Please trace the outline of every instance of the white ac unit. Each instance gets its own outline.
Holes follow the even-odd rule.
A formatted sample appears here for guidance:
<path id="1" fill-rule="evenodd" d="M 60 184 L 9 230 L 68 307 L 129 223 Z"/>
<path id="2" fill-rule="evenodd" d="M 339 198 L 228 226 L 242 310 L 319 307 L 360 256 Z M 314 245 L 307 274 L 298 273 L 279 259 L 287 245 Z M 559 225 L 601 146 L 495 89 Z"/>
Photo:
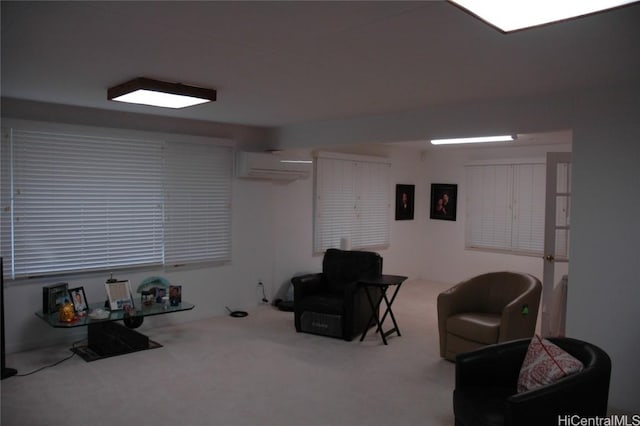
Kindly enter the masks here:
<path id="1" fill-rule="evenodd" d="M 291 181 L 308 177 L 311 171 L 312 167 L 311 161 L 301 162 L 297 160 L 288 159 L 284 156 L 276 154 L 266 153 L 240 151 L 236 153 L 236 176 L 240 178 L 266 179 L 270 180 Z"/>

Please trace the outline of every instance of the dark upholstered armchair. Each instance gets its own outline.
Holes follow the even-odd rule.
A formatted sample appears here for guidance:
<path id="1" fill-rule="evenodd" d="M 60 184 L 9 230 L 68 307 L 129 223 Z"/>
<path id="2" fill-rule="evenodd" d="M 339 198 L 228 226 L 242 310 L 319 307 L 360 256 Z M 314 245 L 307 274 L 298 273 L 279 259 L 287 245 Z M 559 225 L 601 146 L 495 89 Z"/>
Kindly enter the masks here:
<path id="1" fill-rule="evenodd" d="M 453 395 L 453 404 L 456 426 L 539 426 L 558 425 L 560 416 L 567 419 L 574 415 L 582 417 L 604 417 L 607 413 L 608 397 L 611 368 L 611 360 L 603 350 L 593 344 L 570 338 L 547 338 L 552 342 L 582 362 L 584 366 L 584 370 L 564 377 L 552 383 L 517 394 L 517 384 L 521 367 L 531 339 L 523 339 L 487 346 L 471 352 L 460 354 L 456 357 L 455 388 Z"/>
<path id="2" fill-rule="evenodd" d="M 482 274 L 460 283 L 439 295 L 437 300 L 439 335 L 440 333 L 440 355 L 452 362 L 457 354 L 473 350 L 486 345 L 534 336 L 542 288 L 540 281 L 532 275 L 515 272 L 502 271 Z"/>
<path id="3" fill-rule="evenodd" d="M 352 340 L 356 335 L 361 334 L 368 325 L 372 315 L 372 311 L 364 289 L 358 285 L 359 278 L 366 277 L 376 277 L 381 275 L 383 259 L 378 253 L 370 252 L 329 249 L 324 253 L 322 273 L 309 274 L 291 278 L 294 289 L 294 311 L 295 327 L 298 332 L 304 332 Z M 380 299 L 380 294 L 372 294 L 375 303 Z"/>

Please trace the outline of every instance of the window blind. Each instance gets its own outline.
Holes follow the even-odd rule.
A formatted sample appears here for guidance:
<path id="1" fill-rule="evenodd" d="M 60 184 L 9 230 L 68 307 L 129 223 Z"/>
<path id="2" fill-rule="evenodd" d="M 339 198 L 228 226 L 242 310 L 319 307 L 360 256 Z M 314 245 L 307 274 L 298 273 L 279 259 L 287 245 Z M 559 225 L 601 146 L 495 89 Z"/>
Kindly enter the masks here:
<path id="1" fill-rule="evenodd" d="M 474 248 L 507 249 L 510 245 L 511 235 L 510 230 L 512 181 L 508 178 L 510 171 L 510 165 L 497 165 L 495 166 L 475 166 L 466 168 L 467 184 L 466 188 L 467 196 L 466 204 L 467 246 Z"/>
<path id="2" fill-rule="evenodd" d="M 231 200 L 232 154 L 231 149 L 202 143 L 173 143 L 168 145 L 167 152 L 166 223 L 165 263 L 172 265 L 186 263 L 215 261 L 219 262 L 230 261 L 231 233 L 231 215 L 230 204 Z"/>
<path id="3" fill-rule="evenodd" d="M 512 250 L 542 254 L 544 250 L 544 243 L 545 193 L 546 169 L 544 164 L 523 164 L 514 166 L 513 221 Z"/>
<path id="4" fill-rule="evenodd" d="M 357 159 L 319 156 L 315 162 L 316 166 L 314 216 L 314 252 L 321 252 L 329 248 L 341 246 L 341 239 L 348 238 L 352 248 L 359 249 L 389 246 L 390 235 L 389 227 L 390 213 L 390 197 L 389 193 L 390 165 L 381 159 Z"/>
<path id="5" fill-rule="evenodd" d="M 545 174 L 545 164 L 509 164 L 466 166 L 467 193 L 466 202 L 466 247 L 473 248 L 493 249 L 525 254 L 542 254 L 544 242 Z"/>
<path id="6" fill-rule="evenodd" d="M 12 261 L 14 277 L 95 269 L 120 266 L 161 264 L 163 255 L 162 206 L 162 169 L 157 165 L 162 164 L 162 142 L 11 130 L 9 135 L 12 158 L 12 197 L 10 210 L 12 226 Z"/>
<path id="7" fill-rule="evenodd" d="M 223 261 L 230 259 L 231 198 L 231 148 L 209 143 L 199 143 L 115 137 L 82 133 L 75 134 L 13 129 L 2 129 L 2 170 L 0 192 L 2 197 L 1 250 L 6 263 L 5 274 L 12 278 L 138 266 Z"/>

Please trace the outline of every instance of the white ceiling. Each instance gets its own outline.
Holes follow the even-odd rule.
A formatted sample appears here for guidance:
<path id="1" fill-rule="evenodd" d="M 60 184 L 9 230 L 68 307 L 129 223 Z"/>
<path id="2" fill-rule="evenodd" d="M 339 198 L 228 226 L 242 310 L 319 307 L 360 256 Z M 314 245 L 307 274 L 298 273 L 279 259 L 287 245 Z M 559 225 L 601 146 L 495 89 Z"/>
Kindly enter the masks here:
<path id="1" fill-rule="evenodd" d="M 640 77 L 640 3 L 592 16 L 509 34 L 501 33 L 454 6 L 444 1 L 302 2 L 2 2 L 2 97 L 236 124 L 276 126 L 392 112 L 471 101 L 543 94 L 637 81 Z M 178 111 L 106 101 L 107 88 L 139 76 L 217 88 L 219 101 Z"/>

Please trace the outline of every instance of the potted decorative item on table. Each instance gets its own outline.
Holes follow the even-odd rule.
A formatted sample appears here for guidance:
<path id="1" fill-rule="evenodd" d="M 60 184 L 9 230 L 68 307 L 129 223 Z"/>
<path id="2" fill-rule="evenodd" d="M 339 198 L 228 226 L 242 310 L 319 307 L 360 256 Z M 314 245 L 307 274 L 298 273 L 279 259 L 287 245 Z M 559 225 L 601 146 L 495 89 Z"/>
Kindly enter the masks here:
<path id="1" fill-rule="evenodd" d="M 72 302 L 65 298 L 65 302 L 59 310 L 59 318 L 61 322 L 69 322 L 67 323 L 73 322 L 76 318 L 76 314 L 74 306 Z"/>
<path id="2" fill-rule="evenodd" d="M 141 294 L 141 298 L 143 305 L 148 306 L 152 305 L 155 303 L 163 303 L 163 299 L 165 296 L 169 296 L 169 292 L 170 282 L 165 278 L 156 276 L 152 276 L 145 279 L 140 283 L 136 292 Z"/>

